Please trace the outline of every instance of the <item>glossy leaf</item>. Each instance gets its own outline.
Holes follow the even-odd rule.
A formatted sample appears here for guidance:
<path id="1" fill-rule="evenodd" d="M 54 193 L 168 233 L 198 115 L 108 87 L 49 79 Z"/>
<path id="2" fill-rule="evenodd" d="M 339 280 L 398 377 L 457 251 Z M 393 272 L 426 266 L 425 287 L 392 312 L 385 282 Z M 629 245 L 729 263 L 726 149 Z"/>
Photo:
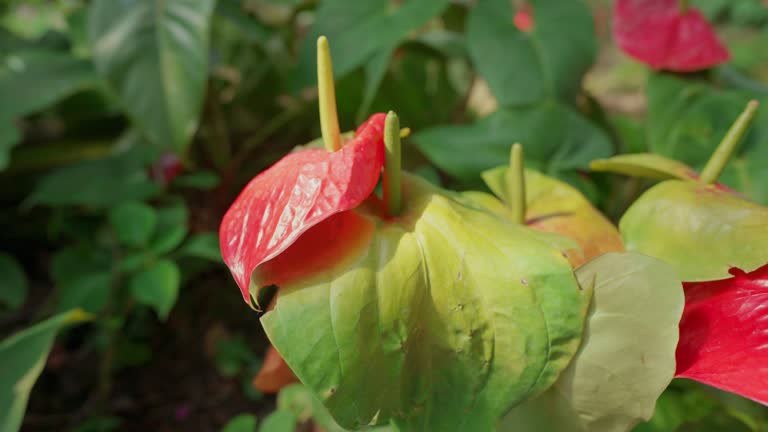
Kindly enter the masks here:
<path id="1" fill-rule="evenodd" d="M 657 259 L 633 253 L 610 253 L 593 260 L 576 271 L 581 286 L 593 286 L 593 296 L 580 349 L 553 387 L 538 397 L 517 407 L 502 420 L 499 431 L 602 432 L 626 432 L 640 421 L 651 419 L 657 399 L 672 380 L 675 369 L 675 351 L 678 341 L 678 325 L 683 310 L 684 298 L 681 284 L 673 269 Z"/>
<path id="2" fill-rule="evenodd" d="M 563 105 L 555 103 L 547 103 L 533 108 L 501 110 L 471 125 L 460 125 L 440 126 L 420 131 L 412 136 L 412 140 L 423 153 L 438 167 L 452 176 L 465 182 L 478 182 L 482 171 L 507 164 L 512 143 L 519 142 L 525 145 L 526 166 L 539 170 L 549 175 L 556 175 L 570 170 L 587 168 L 590 161 L 596 158 L 605 157 L 611 154 L 611 145 L 607 136 L 599 129 L 578 113 Z"/>
<path id="3" fill-rule="evenodd" d="M 391 419 L 403 430 L 488 430 L 506 409 L 550 387 L 578 347 L 589 291 L 579 289 L 569 265 L 559 250 L 540 240 L 536 232 L 508 222 L 457 195 L 448 195 L 416 177 L 404 176 L 404 210 L 399 218 L 382 222 L 378 217 L 378 204 L 339 214 L 308 230 L 290 248 L 258 270 L 261 280 L 281 287 L 275 308 L 261 318 L 270 340 L 302 382 L 317 392 L 339 425 L 353 430 L 374 421 L 380 424 Z"/>
<path id="4" fill-rule="evenodd" d="M 135 247 L 140 247 L 145 245 L 153 233 L 157 222 L 157 215 L 153 208 L 143 203 L 130 201 L 122 203 L 110 210 L 109 215 L 110 222 L 120 242 L 125 245 Z"/>
<path id="5" fill-rule="evenodd" d="M 133 121 L 155 145 L 181 152 L 185 150 L 197 128 L 208 74 L 209 27 L 215 0 L 133 0 L 116 2 L 111 0 L 96 0 L 90 7 L 88 23 L 94 61 L 99 71 L 113 87 Z"/>
<path id="6" fill-rule="evenodd" d="M 683 11 L 679 0 L 616 0 L 614 9 L 613 33 L 618 45 L 625 53 L 654 68 L 682 72 L 696 71 L 713 67 L 728 61 L 730 57 L 728 50 L 718 39 L 712 27 L 697 9 L 690 7 Z"/>
<path id="7" fill-rule="evenodd" d="M 162 320 L 166 319 L 170 311 L 175 304 L 178 296 L 180 283 L 180 272 L 176 264 L 169 260 L 160 260 L 132 276 L 129 282 L 129 288 L 133 296 L 138 302 L 152 307 L 157 313 Z"/>
<path id="8" fill-rule="evenodd" d="M 702 169 L 721 140 L 753 95 L 746 93 L 715 88 L 700 82 L 694 82 L 665 74 L 654 74 L 648 79 L 647 94 L 649 104 L 647 129 L 649 150 L 664 157 L 678 160 L 698 170 Z M 768 127 L 768 110 L 759 109 L 753 126 L 746 136 L 720 178 L 719 182 L 743 193 L 759 203 L 768 204 Z"/>
<path id="9" fill-rule="evenodd" d="M 79 311 L 70 311 L 50 318 L 12 335 L 0 341 L 0 356 L 4 365 L 0 370 L 0 429 L 4 432 L 17 432 L 20 428 L 30 393 L 37 379 L 42 371 L 56 335 L 58 331 L 67 326 L 87 319 L 86 315 Z"/>
<path id="10" fill-rule="evenodd" d="M 617 155 L 607 159 L 601 159 L 590 162 L 590 169 L 594 171 L 618 173 L 635 177 L 643 177 L 664 180 L 672 179 L 689 180 L 695 179 L 699 176 L 692 168 L 681 162 L 659 155 L 651 153 L 637 153 L 629 154 Z"/>
<path id="11" fill-rule="evenodd" d="M 526 225 L 533 229 L 560 234 L 576 241 L 580 247 L 579 251 L 567 251 L 569 261 L 574 268 L 607 252 L 620 252 L 624 250 L 618 229 L 608 220 L 577 190 L 566 183 L 549 177 L 532 170 L 525 171 L 526 196 Z M 483 178 L 490 189 L 504 202 L 511 203 L 510 174 L 508 167 L 500 167 L 483 173 Z"/>
<path id="12" fill-rule="evenodd" d="M 502 106 L 518 106 L 536 103 L 549 98 L 571 101 L 579 91 L 584 73 L 591 67 L 596 55 L 596 46 L 593 20 L 589 9 L 583 1 L 533 0 L 527 2 L 532 6 L 536 24 L 530 32 L 520 31 L 513 23 L 514 12 L 508 0 L 484 0 L 477 3 L 470 11 L 466 25 L 467 46 L 471 58 L 480 74 L 487 80 L 492 92 Z"/>
<path id="13" fill-rule="evenodd" d="M 287 386 L 298 381 L 298 380 L 277 351 L 271 346 L 265 355 L 262 366 L 255 378 L 253 384 L 260 392 L 269 394 L 276 393 Z"/>
<path id="14" fill-rule="evenodd" d="M 686 300 L 686 306 L 680 326 L 681 341 L 677 349 L 677 377 L 688 378 L 752 399 L 768 406 L 768 371 L 765 367 L 768 362 L 768 263 L 748 274 L 737 268 L 731 269 L 732 278 L 702 282 L 688 282 L 684 284 Z"/>
<path id="15" fill-rule="evenodd" d="M 289 154 L 253 179 L 244 189 L 225 215 L 220 228 L 220 244 L 223 257 L 239 286 L 244 299 L 250 304 L 251 296 L 257 298 L 256 290 L 265 284 L 259 275 L 252 281 L 252 273 L 262 264 L 276 257 L 293 243 L 301 234 L 334 214 L 354 208 L 371 194 L 379 178 L 384 156 L 383 138 L 384 114 L 376 114 L 359 128 L 355 137 L 337 152 L 330 153 L 322 149 L 310 149 Z"/>
<path id="16" fill-rule="evenodd" d="M 449 5 L 449 0 L 408 0 L 394 4 L 386 0 L 323 0 L 318 8 L 314 24 L 308 35 L 304 39 L 299 54 L 299 62 L 294 80 L 294 89 L 298 90 L 316 84 L 315 55 L 317 36 L 326 35 L 330 41 L 334 62 L 334 73 L 337 78 L 343 77 L 368 61 L 381 62 L 377 57 L 394 48 L 410 34 L 433 18 L 441 14 Z"/>
<path id="17" fill-rule="evenodd" d="M 728 277 L 730 267 L 735 266 L 750 272 L 768 261 L 768 209 L 717 188 L 687 181 L 671 180 L 659 184 L 647 191 L 629 208 L 620 221 L 620 230 L 627 250 L 635 251 L 659 258 L 672 265 L 683 281 L 705 281 Z"/>
<path id="18" fill-rule="evenodd" d="M 23 305 L 27 296 L 28 282 L 26 274 L 24 270 L 15 257 L 5 252 L 0 252 L 0 304 L 4 305 L 12 309 L 16 309 Z"/>

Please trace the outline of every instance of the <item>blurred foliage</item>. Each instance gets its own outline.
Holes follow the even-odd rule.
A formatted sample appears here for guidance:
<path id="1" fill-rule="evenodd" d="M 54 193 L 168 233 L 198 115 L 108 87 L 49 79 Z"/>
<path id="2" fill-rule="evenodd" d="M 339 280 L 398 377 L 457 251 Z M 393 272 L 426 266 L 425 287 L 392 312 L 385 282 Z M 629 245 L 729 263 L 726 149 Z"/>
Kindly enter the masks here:
<path id="1" fill-rule="evenodd" d="M 763 48 L 768 37 L 768 10 L 761 0 L 693 0 L 707 16 L 723 26 L 734 60 L 715 71 L 686 76 L 654 73 L 620 59 L 604 36 L 609 1 L 530 0 L 535 15 L 532 29 L 516 29 L 511 20 L 523 1 L 401 0 L 7 0 L 0 3 L 0 223 L 7 228 L 0 232 L 0 326 L 9 334 L 26 325 L 30 327 L 0 343 L 4 367 L 14 350 L 28 370 L 3 367 L 0 376 L 0 429 L 13 432 L 21 424 L 27 398 L 65 316 L 78 308 L 95 315 L 92 323 L 65 334 L 64 341 L 80 340 L 77 350 L 95 354 L 98 364 L 91 368 L 96 387 L 86 420 L 60 426 L 80 431 L 118 430 L 123 421 L 104 404 L 116 391 L 112 377 L 120 370 L 144 364 L 154 358 L 147 331 L 174 317 L 174 306 L 193 294 L 239 296 L 221 263 L 216 232 L 221 215 L 245 182 L 286 153 L 320 135 L 315 102 L 315 38 L 327 34 L 333 52 L 341 126 L 348 131 L 373 112 L 395 109 L 414 134 L 406 143 L 404 165 L 433 182 L 457 189 L 482 187 L 480 172 L 507 163 L 511 144 L 523 142 L 528 165 L 573 184 L 615 220 L 649 183 L 587 172 L 590 161 L 620 153 L 655 152 L 700 168 L 749 98 L 768 98 L 768 58 Z M 676 382 L 660 400 L 655 418 L 637 431 L 766 430 L 767 413 L 750 402 Z M 722 181 L 762 204 L 768 203 L 768 110 L 764 109 Z M 259 417 L 260 431 L 294 430 L 297 424 L 313 422 L 328 431 L 340 430 L 309 392 L 297 385 L 282 390 L 274 413 Z M 248 390 L 250 374 L 261 362 L 241 337 L 231 337 L 215 343 L 213 367 Z M 225 425 L 226 432 L 255 430 L 257 417 L 245 413 Z M 617 88 L 648 102 L 633 110 L 613 93 Z M 226 292 L 195 280 L 206 271 L 230 286 Z M 20 381 L 22 392 L 5 394 Z M 222 320 L 234 312 L 221 310 Z"/>

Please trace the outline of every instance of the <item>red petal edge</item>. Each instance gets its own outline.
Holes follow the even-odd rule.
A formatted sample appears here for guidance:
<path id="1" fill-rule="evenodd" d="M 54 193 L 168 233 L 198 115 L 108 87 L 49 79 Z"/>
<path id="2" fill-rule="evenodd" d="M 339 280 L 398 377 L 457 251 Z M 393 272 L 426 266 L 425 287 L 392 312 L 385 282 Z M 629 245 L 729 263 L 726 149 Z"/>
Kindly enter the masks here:
<path id="1" fill-rule="evenodd" d="M 682 72 L 688 72 L 710 68 L 730 60 L 730 54 L 726 47 L 719 41 L 711 25 L 699 11 L 690 7 L 685 14 L 681 14 L 678 0 L 617 0 L 614 7 L 613 30 L 615 41 L 625 53 L 654 68 Z"/>
<path id="2" fill-rule="evenodd" d="M 299 238 L 307 230 L 335 214 L 355 208 L 372 193 L 380 175 L 384 160 L 383 128 L 386 115 L 379 113 L 372 116 L 358 128 L 354 138 L 338 151 L 332 153 L 322 149 L 311 149 L 289 154 L 253 179 L 243 190 L 224 216 L 220 228 L 220 245 L 223 258 L 237 283 L 246 302 L 250 304 L 249 290 L 252 272 L 261 264 L 279 255 Z"/>
<path id="3" fill-rule="evenodd" d="M 692 379 L 751 399 L 768 406 L 768 264 L 762 267 L 750 273 L 746 273 L 737 268 L 731 269 L 732 278 L 706 282 L 684 283 L 686 303 L 680 327 L 680 342 L 677 348 L 677 370 L 676 377 Z"/>

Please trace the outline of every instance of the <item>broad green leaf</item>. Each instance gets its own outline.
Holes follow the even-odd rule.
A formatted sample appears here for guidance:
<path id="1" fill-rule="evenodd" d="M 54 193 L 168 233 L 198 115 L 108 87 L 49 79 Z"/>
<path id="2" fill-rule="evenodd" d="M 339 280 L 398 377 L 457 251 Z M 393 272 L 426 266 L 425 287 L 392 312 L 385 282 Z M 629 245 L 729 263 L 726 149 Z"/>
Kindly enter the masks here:
<path id="1" fill-rule="evenodd" d="M 581 249 L 575 253 L 567 250 L 568 258 L 574 268 L 607 252 L 619 252 L 624 250 L 618 229 L 608 220 L 577 190 L 566 183 L 532 170 L 525 171 L 526 192 L 526 222 L 529 227 L 538 230 L 560 234 L 576 241 Z M 505 203 L 511 203 L 511 173 L 507 166 L 483 172 L 483 178 L 490 189 Z"/>
<path id="2" fill-rule="evenodd" d="M 549 388 L 577 350 L 590 291 L 580 289 L 567 260 L 532 230 L 512 224 L 459 195 L 445 193 L 423 180 L 408 175 L 404 177 L 404 210 L 398 219 L 384 221 L 378 218 L 378 206 L 342 213 L 303 235 L 290 249 L 257 270 L 259 279 L 274 281 L 280 288 L 276 306 L 260 319 L 270 339 L 297 376 L 319 396 L 338 424 L 349 429 L 394 421 L 401 431 L 444 431 L 489 430 L 505 410 Z M 308 244 L 330 244 L 343 245 L 342 251 L 328 249 L 314 256 L 305 253 Z"/>
<path id="3" fill-rule="evenodd" d="M 200 258 L 219 263 L 222 263 L 222 258 L 219 243 L 218 234 L 210 232 L 211 233 L 202 233 L 191 236 L 184 245 L 180 248 L 179 252 L 184 256 Z"/>
<path id="4" fill-rule="evenodd" d="M 617 173 L 637 177 L 643 177 L 663 180 L 672 179 L 690 180 L 697 178 L 698 174 L 692 168 L 681 162 L 655 154 L 650 153 L 621 154 L 607 159 L 600 159 L 592 161 L 590 165 L 591 170 L 596 171 Z"/>
<path id="5" fill-rule="evenodd" d="M 0 252 L 0 303 L 12 309 L 22 306 L 26 299 L 27 295 L 28 281 L 23 268 L 13 256 L 5 252 Z"/>
<path id="6" fill-rule="evenodd" d="M 470 11 L 467 21 L 466 37 L 469 54 L 479 73 L 487 80 L 492 92 L 502 106 L 517 106 L 533 104 L 549 98 L 556 98 L 566 101 L 572 101 L 580 89 L 583 76 L 593 63 L 596 55 L 596 44 L 591 11 L 583 1 L 529 0 L 535 15 L 535 25 L 530 33 L 519 31 L 513 23 L 514 11 L 511 7 L 513 3 L 507 0 L 484 0 L 477 3 Z"/>
<path id="7" fill-rule="evenodd" d="M 131 151 L 103 159 L 80 162 L 57 169 L 41 178 L 30 196 L 25 200 L 25 205 L 41 205 L 54 206 L 83 205 L 101 208 L 115 205 L 125 201 L 134 200 L 141 201 L 157 195 L 160 191 L 160 187 L 150 180 L 141 158 L 137 156 L 136 151 Z"/>
<path id="8" fill-rule="evenodd" d="M 256 416 L 249 414 L 241 414 L 228 421 L 227 423 L 221 430 L 221 432 L 256 432 L 257 419 Z"/>
<path id="9" fill-rule="evenodd" d="M 0 356 L 3 365 L 0 369 L 0 430 L 4 432 L 16 432 L 20 428 L 30 393 L 44 366 L 57 332 L 64 327 L 87 319 L 87 315 L 80 311 L 75 310 L 55 316 L 12 335 L 0 341 Z"/>
<path id="10" fill-rule="evenodd" d="M 130 278 L 129 285 L 130 290 L 134 298 L 139 302 L 153 308 L 157 313 L 161 319 L 165 320 L 176 302 L 178 295 L 180 283 L 180 272 L 175 263 L 169 260 L 160 260 L 135 274 Z"/>
<path id="11" fill-rule="evenodd" d="M 526 165 L 550 175 L 557 175 L 569 170 L 587 168 L 590 160 L 611 155 L 611 145 L 607 136 L 600 130 L 577 112 L 561 104 L 550 102 L 531 108 L 501 110 L 471 125 L 460 125 L 440 126 L 418 132 L 411 138 L 417 147 L 437 166 L 452 176 L 466 182 L 475 182 L 479 179 L 481 172 L 495 167 L 508 164 L 510 148 L 513 143 L 518 142 L 525 144 Z"/>
<path id="12" fill-rule="evenodd" d="M 649 149 L 654 153 L 677 160 L 699 170 L 704 166 L 732 123 L 739 115 L 748 101 L 754 98 L 752 93 L 718 89 L 703 82 L 688 80 L 665 74 L 652 74 L 648 81 L 647 92 L 649 106 L 647 125 Z M 768 109 L 758 109 L 754 125 L 745 137 L 738 150 L 720 178 L 720 182 L 737 190 L 759 203 L 768 204 L 768 125 Z"/>
<path id="13" fill-rule="evenodd" d="M 593 286 L 593 295 L 582 343 L 579 351 L 554 385 L 540 396 L 517 407 L 502 420 L 499 431 L 596 432 L 627 432 L 640 421 L 651 419 L 658 398 L 669 384 L 675 373 L 675 352 L 678 340 L 678 325 L 683 311 L 684 301 L 682 286 L 673 269 L 657 259 L 633 253 L 610 253 L 593 260 L 576 271 L 581 286 Z"/>
<path id="14" fill-rule="evenodd" d="M 57 301 L 56 308 L 57 312 L 62 312 L 76 308 L 78 308 L 90 313 L 98 313 L 104 308 L 109 298 L 113 282 L 113 277 L 111 273 L 92 269 L 91 271 L 74 278 L 68 279 L 63 282 L 57 284 Z"/>
<path id="15" fill-rule="evenodd" d="M 627 249 L 659 258 L 672 265 L 683 281 L 702 281 L 730 278 L 729 269 L 734 266 L 749 272 L 768 262 L 768 209 L 715 187 L 687 181 L 670 180 L 659 184 L 647 191 L 629 208 L 620 221 L 620 230 Z"/>
<path id="16" fill-rule="evenodd" d="M 363 95 L 363 100 L 357 112 L 356 123 L 362 123 L 370 114 L 370 107 L 373 102 L 377 92 L 380 87 L 388 68 L 394 49 L 385 49 L 372 57 L 364 66 L 365 78 L 365 89 Z"/>
<path id="17" fill-rule="evenodd" d="M 119 95 L 125 109 L 135 123 L 155 145 L 184 152 L 196 130 L 204 96 L 208 71 L 208 53 L 210 23 L 215 0 L 129 0 L 116 2 L 112 0 L 96 0 L 90 5 L 89 30 L 95 65 Z"/>
<path id="18" fill-rule="evenodd" d="M 158 217 L 155 211 L 152 207 L 140 202 L 130 201 L 119 204 L 109 211 L 109 219 L 112 226 L 115 231 L 120 242 L 125 245 L 135 247 L 140 247 L 146 245 L 150 237 L 154 232 Z"/>
<path id="19" fill-rule="evenodd" d="M 332 51 L 335 77 L 341 78 L 375 56 L 396 46 L 412 32 L 443 12 L 449 5 L 449 0 L 407 0 L 396 5 L 386 0 L 323 0 L 318 8 L 314 25 L 302 43 L 293 87 L 296 90 L 315 85 L 316 79 L 316 40 L 321 34 L 328 37 Z"/>
<path id="20" fill-rule="evenodd" d="M 167 253 L 172 251 L 182 243 L 188 232 L 188 210 L 182 202 L 168 207 L 157 209 L 158 219 L 155 232 L 150 241 L 150 250 L 154 253 L 159 255 Z"/>

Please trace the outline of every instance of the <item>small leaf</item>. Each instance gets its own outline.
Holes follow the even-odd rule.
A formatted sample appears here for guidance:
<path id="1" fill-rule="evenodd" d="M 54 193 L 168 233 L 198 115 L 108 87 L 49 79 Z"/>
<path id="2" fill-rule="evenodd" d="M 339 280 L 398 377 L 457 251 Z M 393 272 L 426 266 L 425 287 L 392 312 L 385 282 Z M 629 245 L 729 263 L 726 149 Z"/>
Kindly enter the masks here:
<path id="1" fill-rule="evenodd" d="M 737 268 L 731 269 L 732 278 L 702 282 L 688 282 L 684 284 L 686 300 L 686 306 L 680 326 L 681 341 L 677 350 L 677 377 L 688 378 L 752 399 L 764 405 L 768 405 L 768 371 L 765 367 L 768 362 L 768 263 L 748 274 Z"/>
<path id="2" fill-rule="evenodd" d="M 6 122 L 0 117 L 0 172 L 7 168 L 10 163 L 10 155 L 11 151 L 21 140 L 21 135 L 15 124 L 11 121 Z"/>
<path id="3" fill-rule="evenodd" d="M 4 304 L 12 309 L 17 309 L 23 305 L 27 297 L 28 281 L 23 268 L 13 256 L 7 253 L 0 251 L 0 304 Z"/>
<path id="4" fill-rule="evenodd" d="M 176 264 L 169 260 L 160 260 L 149 267 L 137 273 L 131 277 L 129 284 L 130 290 L 133 296 L 137 301 L 153 308 L 162 320 L 166 319 L 170 311 L 176 303 L 178 295 L 180 282 L 180 273 Z"/>
<path id="5" fill-rule="evenodd" d="M 154 232 L 157 221 L 157 215 L 153 208 L 145 204 L 138 202 L 125 202 L 110 210 L 109 219 L 121 243 L 128 246 L 139 247 L 146 245 L 150 237 Z"/>
<path id="6" fill-rule="evenodd" d="M 215 233 L 207 232 L 205 233 L 201 233 L 191 236 L 184 245 L 180 248 L 179 252 L 184 256 L 194 257 L 208 260 L 213 262 L 222 263 L 222 258 L 219 243 L 219 236 Z"/>
<path id="7" fill-rule="evenodd" d="M 670 267 L 656 259 L 633 253 L 610 253 L 593 260 L 576 271 L 581 287 L 593 286 L 593 295 L 582 344 L 577 354 L 552 387 L 540 396 L 517 407 L 501 421 L 500 431 L 607 432 L 625 432 L 640 421 L 651 419 L 657 400 L 673 378 L 675 367 L 675 351 L 678 341 L 678 325 L 683 309 L 684 300 L 680 282 Z"/>
<path id="8" fill-rule="evenodd" d="M 221 430 L 221 432 L 256 432 L 257 419 L 256 416 L 249 414 L 241 414 L 228 421 L 227 423 Z"/>
<path id="9" fill-rule="evenodd" d="M 296 417 L 292 412 L 281 410 L 273 411 L 273 412 L 264 419 L 259 429 L 259 432 L 295 432 L 298 422 Z"/>
<path id="10" fill-rule="evenodd" d="M 158 0 L 128 1 L 96 0 L 89 7 L 89 29 L 94 61 L 99 71 L 115 89 L 130 117 L 155 146 L 172 149 L 180 153 L 185 151 L 196 129 L 202 105 L 208 72 L 209 39 L 210 23 L 215 0 Z"/>
<path id="11" fill-rule="evenodd" d="M 94 270 L 88 273 L 77 277 L 71 278 L 57 285 L 57 304 L 56 309 L 58 313 L 76 308 L 95 314 L 101 311 L 107 302 L 111 291 L 113 276 L 108 272 L 101 272 Z"/>
<path id="12" fill-rule="evenodd" d="M 15 432 L 20 429 L 30 392 L 43 369 L 57 332 L 64 327 L 87 319 L 86 314 L 76 310 L 57 315 L 10 336 L 0 341 L 0 357 L 4 366 L 0 369 L 0 430 L 4 432 Z"/>
<path id="13" fill-rule="evenodd" d="M 467 46 L 470 56 L 478 71 L 487 81 L 494 95 L 502 106 L 510 107 L 533 104 L 552 98 L 568 101 L 573 100 L 580 89 L 583 76 L 592 65 L 596 54 L 596 45 L 593 20 L 589 9 L 583 1 L 533 0 L 527 2 L 532 6 L 535 25 L 531 32 L 522 32 L 513 25 L 511 2 L 506 0 L 484 0 L 477 3 L 469 12 L 466 25 Z"/>
<path id="14" fill-rule="evenodd" d="M 161 255 L 172 251 L 182 244 L 188 233 L 188 222 L 189 212 L 186 206 L 182 202 L 168 207 L 157 209 L 157 226 L 153 235 L 150 241 L 150 250 L 157 255 Z"/>
<path id="15" fill-rule="evenodd" d="M 206 171 L 200 171 L 192 173 L 181 175 L 174 178 L 172 184 L 176 186 L 204 190 L 211 190 L 218 186 L 220 182 L 219 176 L 212 172 Z"/>
<path id="16" fill-rule="evenodd" d="M 590 169 L 594 171 L 618 173 L 636 177 L 643 177 L 664 180 L 670 179 L 691 180 L 697 179 L 698 175 L 694 169 L 681 162 L 659 155 L 651 153 L 638 153 L 636 154 L 627 154 L 619 155 L 606 159 L 601 159 L 595 160 L 590 163 Z"/>

